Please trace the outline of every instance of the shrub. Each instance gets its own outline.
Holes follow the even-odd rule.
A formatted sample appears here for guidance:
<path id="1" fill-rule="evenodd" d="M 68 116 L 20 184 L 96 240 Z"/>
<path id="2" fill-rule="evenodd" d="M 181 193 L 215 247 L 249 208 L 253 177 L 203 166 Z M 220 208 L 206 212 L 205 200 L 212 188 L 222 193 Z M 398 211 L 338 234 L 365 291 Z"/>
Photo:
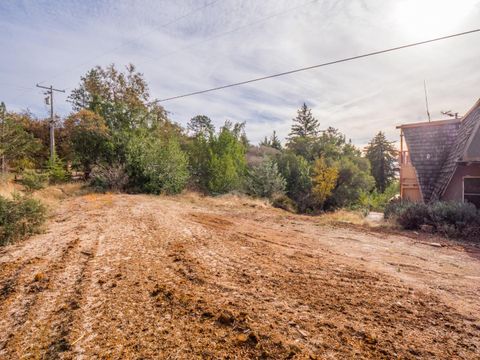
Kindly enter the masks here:
<path id="1" fill-rule="evenodd" d="M 98 191 L 105 191 L 110 190 L 117 191 L 121 191 L 125 189 L 128 183 L 129 179 L 127 174 L 123 165 L 115 164 L 114 165 L 104 166 L 97 165 L 93 169 L 91 173 L 91 180 L 90 185 Z"/>
<path id="2" fill-rule="evenodd" d="M 397 201 L 392 201 L 385 208 L 384 215 L 386 219 L 390 218 L 395 220 L 403 228 L 409 230 L 414 230 L 418 229 L 423 225 L 431 225 L 437 233 L 450 237 L 460 237 L 466 240 L 474 240 L 479 241 L 480 237 L 480 213 L 473 204 L 458 202 L 437 202 L 427 205 L 419 203 L 413 203 Z"/>
<path id="3" fill-rule="evenodd" d="M 411 230 L 415 230 L 419 229 L 423 225 L 429 223 L 429 211 L 428 206 L 422 203 L 410 203 L 405 205 L 397 215 L 396 220 L 404 229 Z"/>
<path id="4" fill-rule="evenodd" d="M 362 193 L 357 206 L 368 211 L 373 211 L 384 212 L 391 202 L 399 201 L 399 182 L 396 181 L 388 186 L 386 190 L 382 194 L 375 189 L 371 192 L 362 191 Z"/>
<path id="5" fill-rule="evenodd" d="M 273 206 L 293 213 L 297 213 L 297 208 L 295 202 L 287 196 L 283 194 L 278 194 L 274 196 L 273 197 L 271 201 L 272 205 Z"/>
<path id="6" fill-rule="evenodd" d="M 470 203 L 454 202 L 435 202 L 429 206 L 429 218 L 432 224 L 438 232 L 448 236 L 455 237 L 462 236 L 466 232 L 468 228 L 472 226 L 477 222 L 479 215 L 477 210 L 474 205 Z"/>
<path id="7" fill-rule="evenodd" d="M 25 187 L 26 191 L 30 193 L 36 190 L 43 189 L 48 181 L 48 174 L 43 173 L 39 173 L 34 170 L 26 170 L 22 173 L 22 177 L 20 183 Z"/>
<path id="8" fill-rule="evenodd" d="M 384 208 L 384 218 L 387 219 L 394 219 L 396 216 L 398 214 L 407 206 L 408 202 L 403 202 L 399 199 L 394 199 L 387 203 Z"/>
<path id="9" fill-rule="evenodd" d="M 174 138 L 164 140 L 146 135 L 140 135 L 132 138 L 127 147 L 127 170 L 130 180 L 130 185 L 137 190 L 155 194 L 173 194 L 181 192 L 184 189 L 189 177 L 187 156 L 181 149 L 178 141 Z"/>
<path id="10" fill-rule="evenodd" d="M 259 165 L 253 168 L 249 173 L 246 183 L 248 194 L 256 196 L 270 198 L 276 194 L 283 194 L 286 187 L 286 182 L 279 171 L 276 163 L 271 160 L 266 160 Z"/>
<path id="11" fill-rule="evenodd" d="M 55 184 L 62 183 L 68 180 L 69 178 L 69 174 L 66 170 L 64 165 L 61 159 L 56 156 L 54 158 L 48 161 L 46 170 L 47 170 L 48 177 L 50 184 Z"/>
<path id="12" fill-rule="evenodd" d="M 12 200 L 0 196 L 0 245 L 4 245 L 16 240 L 22 239 L 29 235 L 37 232 L 45 220 L 46 214 L 46 209 L 40 201 L 29 197 L 23 197 L 15 195 Z"/>

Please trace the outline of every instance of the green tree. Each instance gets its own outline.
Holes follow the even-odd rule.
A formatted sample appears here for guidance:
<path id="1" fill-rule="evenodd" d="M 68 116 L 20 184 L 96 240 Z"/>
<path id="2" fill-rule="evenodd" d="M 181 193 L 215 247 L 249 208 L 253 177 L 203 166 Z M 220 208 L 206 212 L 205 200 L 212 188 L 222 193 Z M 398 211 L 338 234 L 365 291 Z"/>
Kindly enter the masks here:
<path id="1" fill-rule="evenodd" d="M 277 135 L 275 129 L 269 139 L 265 136 L 264 140 L 259 144 L 262 146 L 264 146 L 271 147 L 278 150 L 282 150 L 282 146 L 280 141 Z"/>
<path id="2" fill-rule="evenodd" d="M 255 196 L 262 197 L 271 198 L 275 195 L 280 195 L 284 194 L 286 186 L 286 182 L 279 171 L 276 162 L 270 159 L 267 159 L 259 165 L 250 170 L 247 179 L 247 189 L 250 194 Z"/>
<path id="3" fill-rule="evenodd" d="M 211 136 L 209 140 L 208 167 L 208 174 L 205 180 L 208 190 L 212 193 L 224 193 L 241 188 L 246 172 L 245 146 L 242 140 L 241 124 L 233 126 L 228 122 L 220 131 L 218 135 Z"/>
<path id="4" fill-rule="evenodd" d="M 78 112 L 69 116 L 64 123 L 65 132 L 68 136 L 71 149 L 70 150 L 74 155 L 74 160 L 78 162 L 83 172 L 86 179 L 89 179 L 93 166 L 111 157 L 113 144 L 112 144 L 109 131 L 103 118 L 99 115 L 89 110 L 82 109 Z"/>
<path id="5" fill-rule="evenodd" d="M 207 186 L 209 175 L 210 147 L 210 139 L 213 134 L 207 135 L 203 133 L 200 133 L 189 141 L 187 148 L 187 152 L 189 159 L 189 167 L 193 183 L 201 190 L 207 190 Z"/>
<path id="6" fill-rule="evenodd" d="M 302 156 L 309 161 L 313 161 L 315 157 L 313 153 L 314 146 L 320 130 L 319 127 L 320 125 L 318 120 L 314 118 L 306 104 L 304 103 L 301 108 L 297 112 L 297 116 L 293 119 L 293 123 L 286 147 L 298 155 Z"/>
<path id="7" fill-rule="evenodd" d="M 156 194 L 175 194 L 181 192 L 185 187 L 189 176 L 188 169 L 188 159 L 186 154 L 181 150 L 180 145 L 177 139 L 173 137 L 166 139 L 162 139 L 145 131 L 140 131 L 130 138 L 126 151 L 126 157 L 127 171 L 133 188 L 138 190 Z"/>
<path id="8" fill-rule="evenodd" d="M 326 202 L 326 207 L 334 208 L 345 207 L 351 207 L 359 202 L 364 192 L 370 192 L 374 186 L 374 180 L 370 173 L 370 165 L 368 159 L 361 157 L 350 157 L 344 156 L 333 165 L 339 170 L 338 178 L 336 186 L 331 195 Z"/>
<path id="9" fill-rule="evenodd" d="M 297 116 L 293 120 L 294 124 L 292 126 L 291 131 L 289 135 L 290 139 L 297 137 L 307 138 L 310 137 L 315 138 L 318 134 L 320 125 L 318 120 L 314 118 L 308 106 L 304 103 L 301 108 L 297 112 Z"/>
<path id="10" fill-rule="evenodd" d="M 204 115 L 197 115 L 191 119 L 187 125 L 187 129 L 192 133 L 194 137 L 199 135 L 202 134 L 207 136 L 212 133 L 215 132 L 215 128 L 210 118 Z"/>
<path id="11" fill-rule="evenodd" d="M 6 110 L 5 104 L 2 102 L 0 105 L 0 151 L 1 171 L 4 173 L 8 172 L 9 166 L 18 166 L 31 158 L 40 145 L 38 141 L 32 135 L 25 131 L 21 124 L 12 117 Z"/>
<path id="12" fill-rule="evenodd" d="M 371 164 L 371 173 L 375 180 L 376 188 L 382 193 L 386 190 L 389 185 L 396 179 L 396 168 L 398 152 L 393 142 L 387 140 L 384 133 L 380 131 L 369 143 L 365 149 L 365 153 Z"/>
<path id="13" fill-rule="evenodd" d="M 304 212 L 314 207 L 315 203 L 315 199 L 312 193 L 311 165 L 301 156 L 297 155 L 292 152 L 284 152 L 277 157 L 277 163 L 280 172 L 287 182 L 286 189 L 286 195 L 296 203 L 299 212 Z"/>
<path id="14" fill-rule="evenodd" d="M 118 71 L 113 64 L 105 68 L 98 66 L 88 71 L 86 75 L 82 77 L 79 86 L 71 92 L 69 99 L 75 112 L 86 108 L 100 115 L 104 119 L 111 130 L 119 130 L 145 128 L 153 129 L 163 125 L 168 120 L 165 109 L 154 102 L 150 102 L 150 96 L 147 83 L 141 73 L 131 64 L 126 67 L 125 72 Z"/>

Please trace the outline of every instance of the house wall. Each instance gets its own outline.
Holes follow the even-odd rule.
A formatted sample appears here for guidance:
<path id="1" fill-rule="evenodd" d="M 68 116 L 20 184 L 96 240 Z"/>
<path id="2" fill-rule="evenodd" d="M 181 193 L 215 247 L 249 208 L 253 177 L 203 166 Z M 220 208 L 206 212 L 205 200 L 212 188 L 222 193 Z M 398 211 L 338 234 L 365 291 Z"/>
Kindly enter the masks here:
<path id="1" fill-rule="evenodd" d="M 400 189 L 401 199 L 414 202 L 423 202 L 419 186 L 415 169 L 411 164 L 405 164 L 405 163 L 401 165 L 400 172 Z"/>
<path id="2" fill-rule="evenodd" d="M 463 177 L 468 176 L 480 176 L 480 164 L 476 163 L 477 164 L 466 165 L 462 165 L 458 166 L 456 171 L 447 188 L 443 196 L 442 195 L 442 200 L 451 201 L 463 201 Z"/>

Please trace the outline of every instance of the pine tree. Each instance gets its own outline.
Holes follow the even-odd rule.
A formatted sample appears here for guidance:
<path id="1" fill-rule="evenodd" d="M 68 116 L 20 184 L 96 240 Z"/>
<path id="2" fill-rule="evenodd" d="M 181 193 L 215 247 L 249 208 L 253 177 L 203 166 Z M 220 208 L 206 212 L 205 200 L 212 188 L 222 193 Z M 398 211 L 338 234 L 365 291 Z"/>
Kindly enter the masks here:
<path id="1" fill-rule="evenodd" d="M 383 193 L 388 186 L 392 183 L 396 175 L 395 170 L 398 152 L 393 142 L 387 140 L 384 133 L 380 131 L 369 143 L 365 149 L 365 153 L 371 164 L 371 173 L 375 180 L 376 186 L 379 192 Z"/>
<path id="2" fill-rule="evenodd" d="M 297 112 L 297 117 L 293 119 L 293 123 L 286 147 L 297 155 L 299 155 L 311 162 L 317 157 L 315 153 L 315 144 L 318 140 L 319 128 L 319 121 L 313 117 L 310 110 L 305 103 Z"/>
<path id="3" fill-rule="evenodd" d="M 314 118 L 311 113 L 311 109 L 304 103 L 301 108 L 297 112 L 297 117 L 293 119 L 294 124 L 292 126 L 291 131 L 289 135 L 289 140 L 297 137 L 305 138 L 310 137 L 316 137 L 318 134 L 320 125 L 318 120 Z"/>
<path id="4" fill-rule="evenodd" d="M 265 136 L 263 141 L 260 142 L 260 146 L 265 146 L 273 148 L 278 150 L 282 150 L 282 146 L 280 141 L 277 135 L 276 136 L 276 131 L 273 131 L 273 133 L 271 137 L 269 138 L 266 136 Z"/>
<path id="5" fill-rule="evenodd" d="M 270 139 L 270 146 L 278 150 L 282 150 L 282 146 L 280 141 L 277 135 L 276 136 L 276 131 L 274 130 L 272 135 Z"/>

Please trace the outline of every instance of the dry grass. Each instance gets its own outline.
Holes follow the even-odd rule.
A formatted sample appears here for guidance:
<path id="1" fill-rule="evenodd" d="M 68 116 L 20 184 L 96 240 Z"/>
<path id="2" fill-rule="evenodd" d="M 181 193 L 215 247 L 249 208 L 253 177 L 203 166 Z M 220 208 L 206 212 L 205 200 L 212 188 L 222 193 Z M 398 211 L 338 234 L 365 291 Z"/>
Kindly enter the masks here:
<path id="1" fill-rule="evenodd" d="M 238 205 L 249 206 L 247 207 L 258 208 L 262 209 L 273 208 L 272 207 L 267 199 L 263 199 L 253 198 L 246 195 L 240 194 L 226 194 L 214 197 L 210 196 L 206 196 L 199 193 L 190 191 L 187 191 L 178 196 L 184 200 L 190 203 L 195 204 L 200 204 L 207 205 L 216 206 L 224 208 L 231 208 L 238 207 Z"/>
<path id="2" fill-rule="evenodd" d="M 24 188 L 20 185 L 15 183 L 9 179 L 5 181 L 0 180 L 0 196 L 10 198 L 14 192 L 22 192 L 20 191 Z"/>
<path id="3" fill-rule="evenodd" d="M 75 183 L 70 183 L 48 186 L 45 188 L 34 192 L 33 197 L 41 201 L 50 208 L 54 208 L 61 201 L 70 197 L 82 195 L 90 192 L 90 189 L 84 188 L 84 184 L 80 182 L 73 182 Z M 0 181 L 0 196 L 11 198 L 15 192 L 16 193 L 25 194 L 24 187 L 20 184 L 14 182 L 12 177 L 5 181 Z"/>
<path id="4" fill-rule="evenodd" d="M 365 218 L 361 212 L 350 211 L 346 210 L 337 210 L 339 211 L 325 213 L 318 217 L 320 223 L 325 224 L 340 224 L 342 223 L 358 225 L 368 225 L 369 223 Z"/>

